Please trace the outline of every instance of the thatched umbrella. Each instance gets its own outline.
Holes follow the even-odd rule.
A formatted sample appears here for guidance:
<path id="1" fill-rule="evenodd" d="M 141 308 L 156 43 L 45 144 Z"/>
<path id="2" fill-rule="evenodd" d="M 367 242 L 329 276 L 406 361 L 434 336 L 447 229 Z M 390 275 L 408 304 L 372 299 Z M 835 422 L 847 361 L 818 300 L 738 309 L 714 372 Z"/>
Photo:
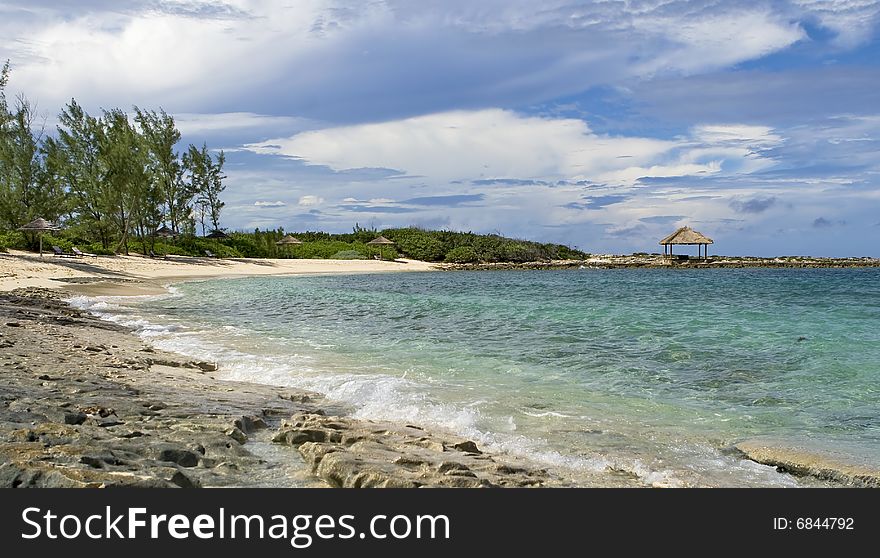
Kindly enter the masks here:
<path id="1" fill-rule="evenodd" d="M 388 239 L 383 236 L 380 236 L 372 240 L 367 243 L 368 245 L 379 246 L 390 246 L 396 243 Z M 382 258 L 382 254 L 380 249 L 380 261 Z"/>
<path id="2" fill-rule="evenodd" d="M 153 236 L 165 238 L 173 237 L 177 235 L 174 231 L 164 224 L 163 226 L 158 229 L 154 232 Z"/>
<path id="3" fill-rule="evenodd" d="M 661 240 L 659 243 L 664 246 L 664 256 L 668 247 L 670 257 L 672 254 L 673 245 L 698 245 L 698 259 L 700 256 L 700 247 L 704 246 L 704 257 L 708 257 L 708 245 L 714 243 L 713 240 L 694 230 L 686 226 L 680 228 L 670 235 Z"/>
<path id="4" fill-rule="evenodd" d="M 297 238 L 289 234 L 284 237 L 275 243 L 278 246 L 284 246 L 301 245 L 304 243 Z"/>
<path id="5" fill-rule="evenodd" d="M 218 239 L 226 239 L 230 237 L 222 230 L 216 229 L 209 234 L 204 237 L 207 238 L 220 240 Z"/>
<path id="6" fill-rule="evenodd" d="M 154 237 L 168 238 L 172 238 L 178 235 L 172 229 L 165 225 L 164 225 L 152 233 Z M 167 250 L 165 255 L 167 259 Z"/>
<path id="7" fill-rule="evenodd" d="M 27 224 L 18 228 L 19 231 L 30 232 L 34 232 L 38 235 L 39 241 L 39 249 L 40 257 L 42 257 L 42 235 L 47 231 L 59 230 L 59 227 L 42 218 L 37 218 Z"/>

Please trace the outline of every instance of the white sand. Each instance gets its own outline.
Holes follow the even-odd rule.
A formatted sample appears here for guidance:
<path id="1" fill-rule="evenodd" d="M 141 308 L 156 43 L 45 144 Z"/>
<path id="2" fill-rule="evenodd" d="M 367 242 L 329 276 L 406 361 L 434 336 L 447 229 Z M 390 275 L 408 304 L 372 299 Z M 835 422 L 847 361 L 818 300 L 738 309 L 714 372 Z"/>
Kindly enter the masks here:
<path id="1" fill-rule="evenodd" d="M 22 287 L 71 288 L 71 284 L 63 279 L 101 279 L 101 283 L 74 286 L 75 290 L 99 290 L 122 294 L 129 290 L 133 294 L 143 294 L 147 291 L 155 291 L 170 283 L 191 279 L 267 275 L 341 274 L 418 271 L 429 271 L 434 269 L 433 265 L 425 262 L 399 259 L 395 261 L 356 260 L 256 259 L 220 259 L 171 256 L 169 260 L 155 259 L 139 256 L 107 256 L 76 258 L 58 257 L 44 254 L 42 258 L 32 253 L 11 250 L 8 254 L 0 253 L 0 290 L 7 291 Z"/>

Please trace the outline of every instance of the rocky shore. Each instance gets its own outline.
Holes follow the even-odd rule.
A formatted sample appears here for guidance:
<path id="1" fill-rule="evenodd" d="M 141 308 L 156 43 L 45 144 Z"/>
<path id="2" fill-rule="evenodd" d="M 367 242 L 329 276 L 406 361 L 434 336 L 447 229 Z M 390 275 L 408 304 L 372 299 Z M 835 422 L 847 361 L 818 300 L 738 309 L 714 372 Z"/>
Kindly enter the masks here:
<path id="1" fill-rule="evenodd" d="M 714 256 L 704 259 L 677 256 L 673 258 L 657 254 L 634 254 L 632 255 L 594 255 L 586 259 L 525 262 L 474 263 L 462 264 L 437 264 L 438 269 L 451 271 L 458 270 L 531 270 L 554 269 L 618 269 L 641 268 L 680 269 L 701 269 L 774 268 L 787 268 L 791 269 L 804 268 L 880 268 L 880 258 L 819 258 L 798 256 L 769 258 Z"/>
<path id="2" fill-rule="evenodd" d="M 345 418 L 346 410 L 323 399 L 320 395 L 292 389 L 218 380 L 212 377 L 217 365 L 151 349 L 127 329 L 69 307 L 57 292 L 41 289 L 20 289 L 0 296 L 0 487 L 160 487 L 263 486 L 418 487 L 565 486 L 570 483 L 535 466 L 513 462 L 509 457 L 486 454 L 472 441 L 427 432 L 419 428 Z"/>

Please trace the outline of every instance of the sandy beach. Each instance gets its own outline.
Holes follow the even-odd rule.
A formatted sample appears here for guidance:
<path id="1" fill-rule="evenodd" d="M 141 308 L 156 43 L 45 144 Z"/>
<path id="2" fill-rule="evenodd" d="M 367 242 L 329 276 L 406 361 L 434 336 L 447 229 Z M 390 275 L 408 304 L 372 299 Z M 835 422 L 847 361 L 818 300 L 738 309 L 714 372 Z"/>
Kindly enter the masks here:
<path id="1" fill-rule="evenodd" d="M 0 291 L 31 287 L 72 290 L 85 295 L 118 295 L 155 294 L 164 292 L 164 286 L 173 282 L 195 279 L 273 275 L 289 275 L 426 271 L 434 269 L 432 264 L 414 260 L 399 259 L 394 261 L 360 260 L 274 259 L 226 259 L 171 256 L 167 259 L 129 255 L 74 258 L 45 254 L 41 257 L 32 253 L 12 250 L 5 254 L 0 254 Z"/>

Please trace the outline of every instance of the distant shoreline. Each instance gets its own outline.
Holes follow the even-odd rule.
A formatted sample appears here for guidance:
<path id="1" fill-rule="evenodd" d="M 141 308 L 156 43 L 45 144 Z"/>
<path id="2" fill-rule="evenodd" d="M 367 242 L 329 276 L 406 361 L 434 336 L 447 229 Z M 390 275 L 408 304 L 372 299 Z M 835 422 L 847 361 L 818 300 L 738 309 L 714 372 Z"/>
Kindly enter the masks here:
<path id="1" fill-rule="evenodd" d="M 732 269 L 755 268 L 799 269 L 880 268 L 880 258 L 828 258 L 806 257 L 778 257 L 774 258 L 711 256 L 707 259 L 689 258 L 684 259 L 671 258 L 660 255 L 598 255 L 587 259 L 577 260 L 562 260 L 527 262 L 503 262 L 454 264 L 446 263 L 437 265 L 438 269 L 450 271 L 465 270 L 543 270 L 576 269 L 618 269 L 639 268 L 662 269 Z"/>

